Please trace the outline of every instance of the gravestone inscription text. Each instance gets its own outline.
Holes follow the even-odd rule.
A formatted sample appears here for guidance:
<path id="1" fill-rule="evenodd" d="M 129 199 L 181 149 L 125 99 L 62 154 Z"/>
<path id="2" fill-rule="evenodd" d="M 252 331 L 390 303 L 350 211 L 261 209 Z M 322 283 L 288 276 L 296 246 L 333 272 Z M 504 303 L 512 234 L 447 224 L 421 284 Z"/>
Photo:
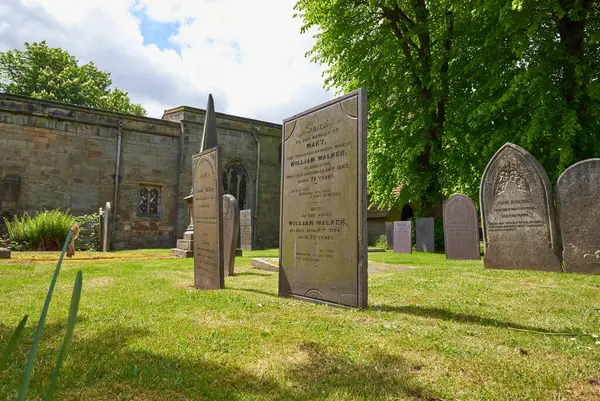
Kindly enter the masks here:
<path id="1" fill-rule="evenodd" d="M 480 199 L 485 251 L 484 258 L 484 267 L 489 268 L 561 271 L 558 238 L 550 181 L 544 169 L 532 155 L 519 146 L 508 143 L 498 150 L 489 162 L 483 175 L 480 190 Z"/>
<path id="2" fill-rule="evenodd" d="M 224 273 L 222 213 L 221 165 L 219 148 L 215 147 L 193 156 L 193 209 L 194 231 L 194 280 L 196 289 L 219 289 L 224 287 Z"/>
<path id="3" fill-rule="evenodd" d="M 279 294 L 313 301 L 357 307 L 366 307 L 367 301 L 366 186 L 366 92 L 361 89 L 284 120 L 282 151 L 282 197 L 281 202 Z"/>

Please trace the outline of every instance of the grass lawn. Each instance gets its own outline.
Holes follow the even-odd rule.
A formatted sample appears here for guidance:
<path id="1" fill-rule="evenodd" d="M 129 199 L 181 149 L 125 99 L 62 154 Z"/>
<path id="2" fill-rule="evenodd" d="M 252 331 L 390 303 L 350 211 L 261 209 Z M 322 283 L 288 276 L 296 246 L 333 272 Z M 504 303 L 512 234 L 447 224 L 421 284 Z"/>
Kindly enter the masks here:
<path id="1" fill-rule="evenodd" d="M 600 400 L 600 287 L 600 276 L 520 271 L 484 270 L 481 262 L 446 261 L 443 254 L 396 255 L 390 252 L 369 254 L 370 259 L 387 265 L 369 272 L 369 309 L 363 311 L 319 305 L 277 297 L 277 274 L 250 268 L 250 257 L 277 257 L 277 250 L 247 252 L 236 260 L 236 275 L 225 279 L 225 290 L 201 291 L 193 289 L 193 259 L 168 259 L 168 249 L 100 254 L 77 253 L 72 260 L 65 260 L 50 309 L 28 399 L 39 399 L 50 377 L 63 336 L 75 271 L 83 269 L 83 290 L 78 322 L 58 383 L 60 400 L 432 400 Z M 4 347 L 23 315 L 29 314 L 25 337 L 5 372 L 0 372 L 0 399 L 16 400 L 28 351 L 59 253 L 14 253 L 10 261 L 0 261 L 0 348 Z"/>

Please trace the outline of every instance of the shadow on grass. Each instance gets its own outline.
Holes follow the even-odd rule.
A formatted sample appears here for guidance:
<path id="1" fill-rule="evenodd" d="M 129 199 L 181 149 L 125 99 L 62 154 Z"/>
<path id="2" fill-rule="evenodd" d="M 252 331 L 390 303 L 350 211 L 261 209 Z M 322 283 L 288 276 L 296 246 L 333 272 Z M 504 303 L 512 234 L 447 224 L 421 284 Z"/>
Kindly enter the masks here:
<path id="1" fill-rule="evenodd" d="M 234 273 L 234 277 L 237 276 L 259 276 L 268 277 L 274 275 L 272 274 L 267 273 L 249 272 L 243 272 L 239 273 Z"/>
<path id="2" fill-rule="evenodd" d="M 202 350 L 192 355 L 202 345 L 196 344 L 184 348 L 175 356 L 160 355 L 160 350 L 151 353 L 151 345 L 139 350 L 139 344 L 157 344 L 156 337 L 141 341 L 136 341 L 152 335 L 148 330 L 116 324 L 104 329 L 89 337 L 74 337 L 59 379 L 56 399 L 67 400 L 93 399 L 97 400 L 128 399 L 161 400 L 189 400 L 193 399 L 224 400 L 258 399 L 271 400 L 297 400 L 335 398 L 391 399 L 439 400 L 417 383 L 415 376 L 417 369 L 401 358 L 376 351 L 355 360 L 339 354 L 334 350 L 326 350 L 319 343 L 305 342 L 290 345 L 288 358 L 280 359 L 280 369 L 259 374 L 253 369 L 245 369 L 232 362 L 224 364 L 221 357 L 213 361 L 202 357 Z M 40 396 L 47 385 L 55 362 L 56 348 L 65 330 L 57 325 L 49 325 L 45 333 L 28 395 L 30 400 Z M 18 390 L 30 341 L 22 341 L 6 372 L 0 374 L 0 392 L 9 395 Z M 12 328 L 0 325 L 3 346 Z M 25 333 L 26 340 L 33 337 L 34 325 L 29 325 Z"/>
<path id="3" fill-rule="evenodd" d="M 521 330 L 541 333 L 544 334 L 557 334 L 554 331 L 546 329 L 493 319 L 480 316 L 454 312 L 440 308 L 435 308 L 415 306 L 395 306 L 378 305 L 374 306 L 370 306 L 369 310 L 407 314 L 416 316 L 432 318 L 456 322 L 463 323 L 502 328 Z M 576 333 L 564 333 L 570 335 Z"/>
<path id="4" fill-rule="evenodd" d="M 267 292 L 265 291 L 248 288 L 230 288 L 233 290 L 248 292 L 263 295 L 280 298 L 279 297 L 278 293 L 276 288 L 274 292 Z"/>

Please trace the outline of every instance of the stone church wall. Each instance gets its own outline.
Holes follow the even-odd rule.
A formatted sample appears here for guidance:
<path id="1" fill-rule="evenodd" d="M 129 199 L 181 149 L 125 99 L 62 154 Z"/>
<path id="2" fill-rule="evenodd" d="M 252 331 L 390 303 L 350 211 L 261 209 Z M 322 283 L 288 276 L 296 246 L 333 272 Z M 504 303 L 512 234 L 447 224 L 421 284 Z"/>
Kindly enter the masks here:
<path id="1" fill-rule="evenodd" d="M 183 107 L 166 111 L 163 120 L 108 112 L 82 107 L 12 95 L 0 94 L 0 217 L 25 211 L 32 214 L 39 210 L 55 208 L 70 210 L 77 215 L 97 212 L 108 201 L 113 202 L 115 165 L 119 122 L 123 122 L 119 181 L 116 209 L 115 249 L 129 249 L 159 247 L 168 248 L 173 246 L 188 225 L 187 206 L 183 197 L 189 194 L 191 183 L 191 156 L 199 150 L 205 110 Z M 218 113 L 219 144 L 223 149 L 223 167 L 234 161 L 241 163 L 247 171 L 246 207 L 254 208 L 257 145 L 251 134 L 257 127 L 261 144 L 261 156 L 257 242 L 267 246 L 277 246 L 279 217 L 279 151 L 282 126 Z M 140 211 L 140 191 L 154 191 L 160 193 L 156 213 Z"/>

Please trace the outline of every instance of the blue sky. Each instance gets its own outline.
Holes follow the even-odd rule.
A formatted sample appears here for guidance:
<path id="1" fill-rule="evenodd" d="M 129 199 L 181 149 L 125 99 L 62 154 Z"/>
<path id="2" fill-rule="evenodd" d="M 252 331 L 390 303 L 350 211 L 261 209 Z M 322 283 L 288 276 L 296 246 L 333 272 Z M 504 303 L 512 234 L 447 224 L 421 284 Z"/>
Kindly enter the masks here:
<path id="1" fill-rule="evenodd" d="M 143 105 L 151 116 L 161 118 L 163 110 L 184 105 L 205 108 L 208 93 L 214 94 L 216 111 L 280 123 L 283 119 L 331 99 L 336 94 L 323 88 L 322 67 L 311 62 L 303 56 L 315 44 L 311 34 L 300 34 L 302 21 L 293 17 L 295 0 L 2 0 L 0 6 L 0 51 L 23 46 L 24 42 L 46 41 L 50 46 L 63 48 L 83 62 L 93 61 L 98 67 L 110 73 L 114 85 L 129 93 L 132 100 Z"/>

